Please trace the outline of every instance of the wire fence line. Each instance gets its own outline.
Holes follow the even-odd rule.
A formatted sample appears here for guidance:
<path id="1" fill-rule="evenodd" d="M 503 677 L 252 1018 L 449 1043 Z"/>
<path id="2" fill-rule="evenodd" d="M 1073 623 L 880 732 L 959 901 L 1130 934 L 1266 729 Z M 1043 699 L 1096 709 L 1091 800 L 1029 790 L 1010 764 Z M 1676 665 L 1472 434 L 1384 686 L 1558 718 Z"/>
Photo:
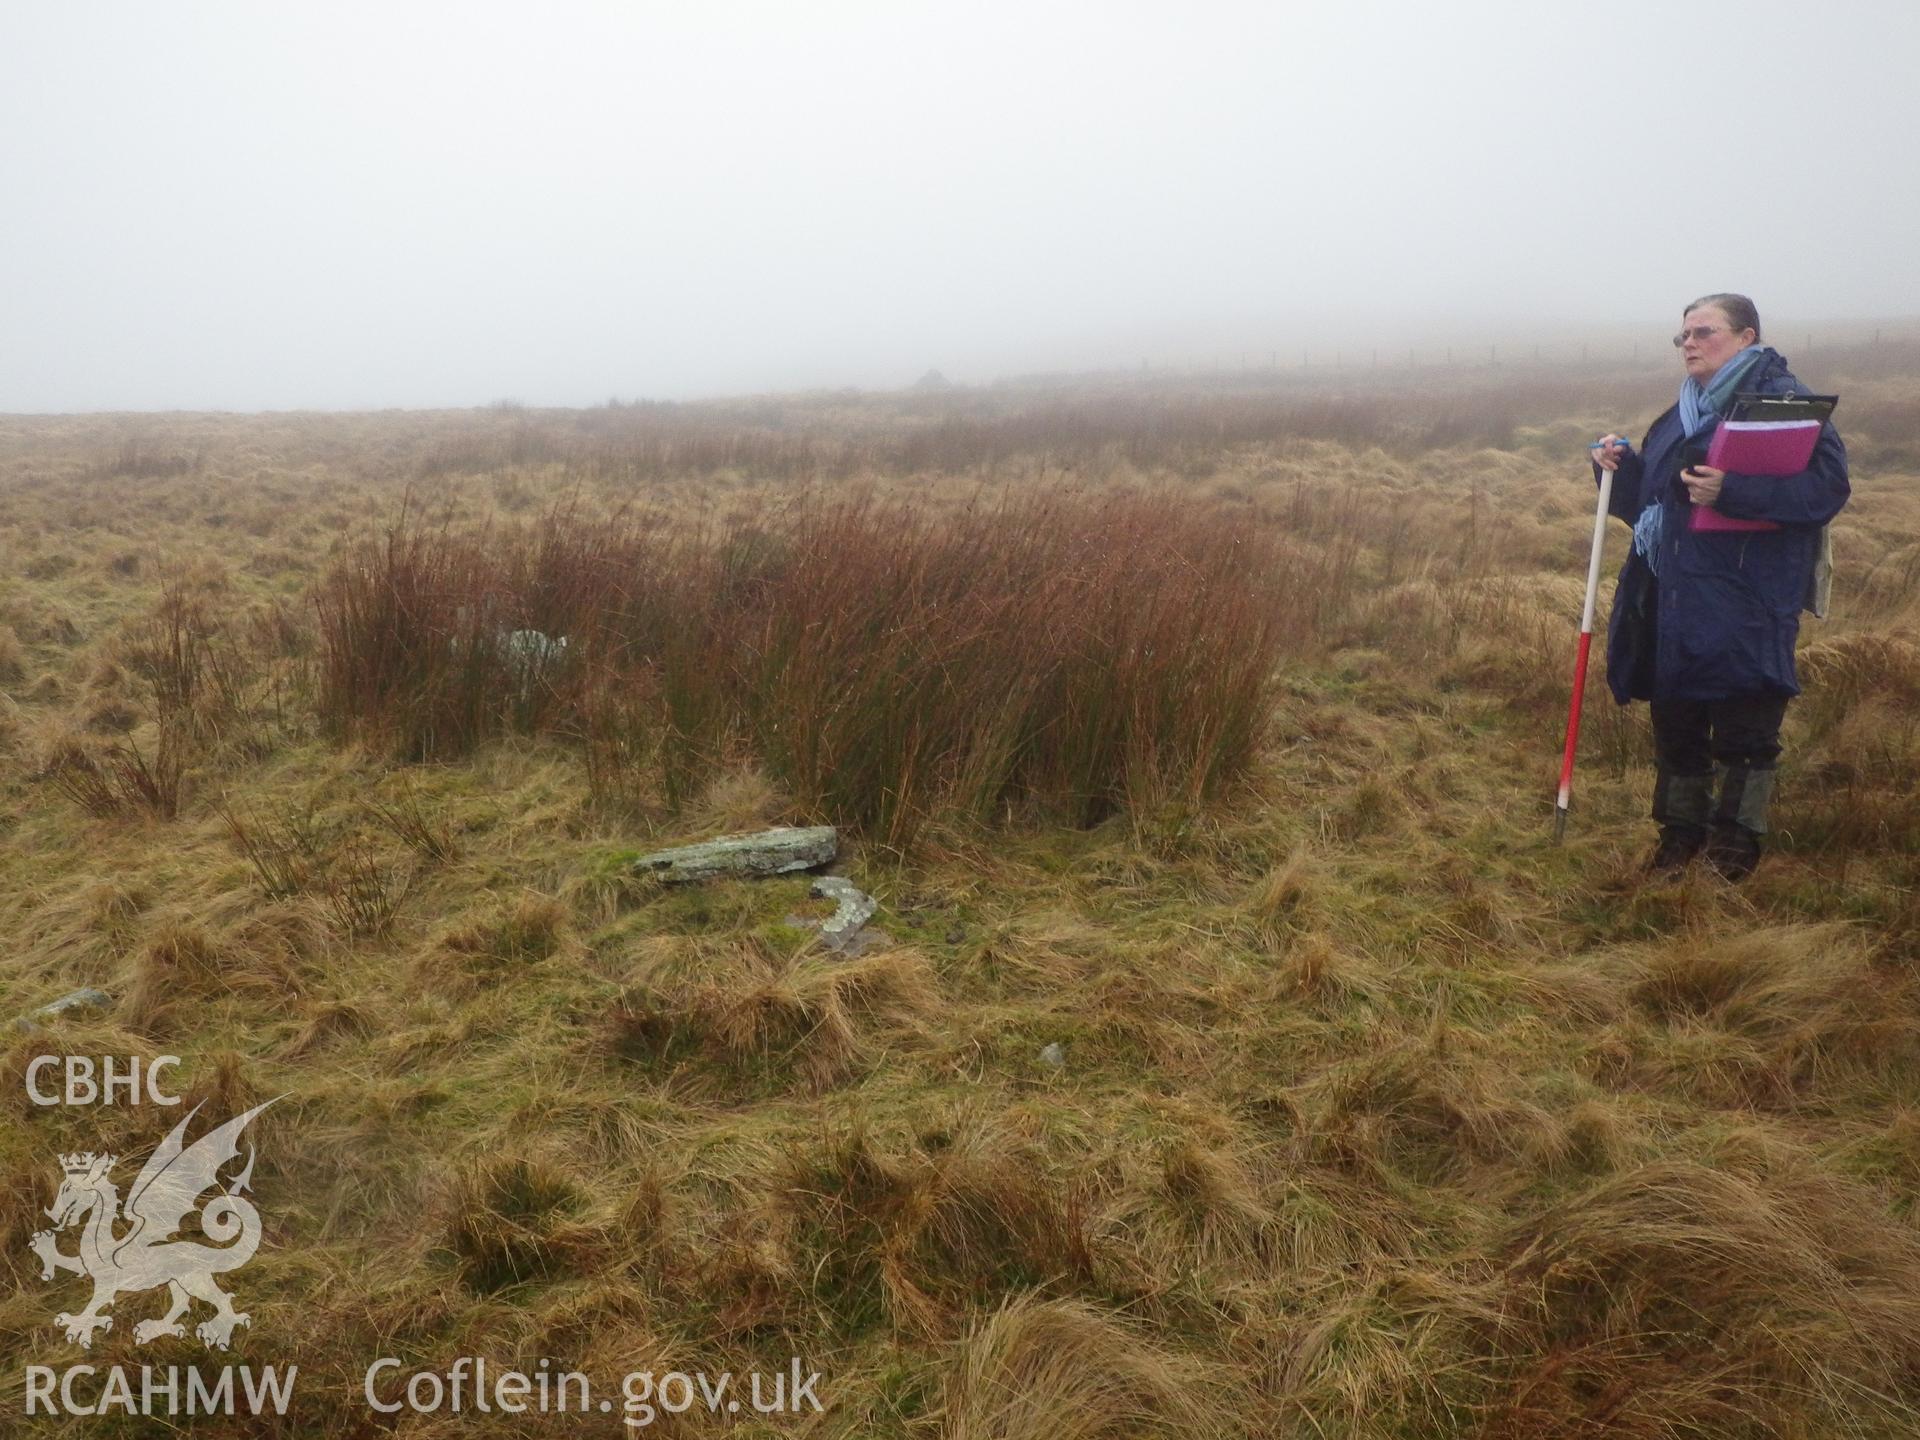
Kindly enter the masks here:
<path id="1" fill-rule="evenodd" d="M 1177 359 L 1141 357 L 1136 366 L 1141 373 L 1173 375 L 1250 375 L 1292 372 L 1332 372 L 1461 368 L 1483 369 L 1527 365 L 1563 368 L 1579 365 L 1603 366 L 1610 369 L 1633 365 L 1664 366 L 1671 364 L 1671 344 L 1659 339 L 1534 343 L 1489 342 L 1403 347 L 1361 346 L 1348 349 L 1307 346 L 1238 350 Z M 1798 359 L 1834 352 L 1910 349 L 1920 345 L 1920 327 L 1881 327 L 1840 331 L 1777 329 L 1765 341 Z"/>

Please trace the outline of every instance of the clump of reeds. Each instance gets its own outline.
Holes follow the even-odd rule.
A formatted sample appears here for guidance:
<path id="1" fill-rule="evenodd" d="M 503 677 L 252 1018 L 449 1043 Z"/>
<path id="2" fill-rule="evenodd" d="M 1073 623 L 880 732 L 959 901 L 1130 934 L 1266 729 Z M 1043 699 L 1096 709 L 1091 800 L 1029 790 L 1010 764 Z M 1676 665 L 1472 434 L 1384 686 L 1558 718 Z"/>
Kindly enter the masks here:
<path id="1" fill-rule="evenodd" d="M 448 521 L 430 525 L 409 508 L 380 541 L 363 544 L 338 563 L 315 595 L 320 636 L 319 707 L 323 720 L 337 735 L 350 729 L 380 735 L 406 760 L 456 758 L 497 734 L 538 728 L 554 712 L 573 708 L 582 652 L 616 602 L 616 581 L 632 561 L 630 531 L 554 514 L 536 531 L 457 532 Z"/>
<path id="2" fill-rule="evenodd" d="M 363 940 L 385 935 L 391 929 L 397 913 L 411 888 L 412 874 L 389 865 L 362 837 L 354 837 L 331 859 L 323 878 L 323 905 L 343 934 Z"/>
<path id="3" fill-rule="evenodd" d="M 585 736 L 591 778 L 612 800 L 631 796 L 642 756 L 669 805 L 682 805 L 744 750 L 803 812 L 856 826 L 900 848 L 934 815 L 988 820 L 1038 805 L 1085 826 L 1152 792 L 1211 801 L 1247 770 L 1267 711 L 1287 581 L 1269 544 L 1222 513 L 1163 494 L 1035 492 L 940 516 L 914 505 L 804 498 L 749 523 L 669 533 L 628 520 L 586 522 L 563 510 L 522 531 L 472 534 L 403 516 L 382 542 L 357 549 L 321 588 L 322 712 L 333 729 L 385 732 L 410 759 L 457 754 L 494 735 L 555 724 Z"/>
<path id="4" fill-rule="evenodd" d="M 450 827 L 430 814 L 414 786 L 403 778 L 393 799 L 370 798 L 362 801 L 362 807 L 369 817 L 426 861 L 445 863 L 458 857 L 459 847 Z"/>
<path id="5" fill-rule="evenodd" d="M 96 746 L 69 735 L 54 742 L 43 767 L 43 776 L 89 814 L 100 817 L 139 812 L 161 819 L 175 819 L 189 790 L 189 772 L 221 754 L 256 757 L 270 748 L 258 722 L 283 706 L 276 676 L 263 692 L 257 658 L 207 600 L 207 584 L 177 574 L 167 581 L 153 610 L 128 624 L 112 649 L 94 665 L 82 714 L 87 729 L 121 736 L 110 744 Z"/>
<path id="6" fill-rule="evenodd" d="M 179 811 L 186 768 L 186 744 L 179 727 L 163 724 L 149 750 L 130 735 L 122 742 L 94 748 L 70 736 L 55 743 L 41 770 L 43 778 L 88 814 L 100 819 L 135 811 L 160 819 L 172 819 Z"/>
<path id="7" fill-rule="evenodd" d="M 243 805 L 222 803 L 218 808 L 232 841 L 250 863 L 261 891 L 270 900 L 286 899 L 306 890 L 324 859 L 317 817 L 312 807 L 284 806 L 277 812 L 256 810 Z"/>
<path id="8" fill-rule="evenodd" d="M 156 437 L 134 436 L 124 439 L 116 449 L 100 463 L 100 474 L 115 478 L 157 478 L 178 476 L 196 471 L 202 463 L 201 454 L 166 444 Z"/>

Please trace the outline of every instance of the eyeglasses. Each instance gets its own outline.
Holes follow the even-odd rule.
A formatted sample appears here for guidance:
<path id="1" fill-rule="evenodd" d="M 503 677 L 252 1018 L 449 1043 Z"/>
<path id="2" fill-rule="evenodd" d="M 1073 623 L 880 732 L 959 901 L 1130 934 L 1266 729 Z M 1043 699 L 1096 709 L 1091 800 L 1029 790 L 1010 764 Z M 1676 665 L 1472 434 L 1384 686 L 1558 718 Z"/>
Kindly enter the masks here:
<path id="1" fill-rule="evenodd" d="M 1704 341 L 1715 333 L 1720 333 L 1723 327 L 1709 326 L 1700 326 L 1687 329 L 1672 337 L 1672 342 L 1675 348 L 1682 348 L 1689 338 L 1700 341 Z"/>

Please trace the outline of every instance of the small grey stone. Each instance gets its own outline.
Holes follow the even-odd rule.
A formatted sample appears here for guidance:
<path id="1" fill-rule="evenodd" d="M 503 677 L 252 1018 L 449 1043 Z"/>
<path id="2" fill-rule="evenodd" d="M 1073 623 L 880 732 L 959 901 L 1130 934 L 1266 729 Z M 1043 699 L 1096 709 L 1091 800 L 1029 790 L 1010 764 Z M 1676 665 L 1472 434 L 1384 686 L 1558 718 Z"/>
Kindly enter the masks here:
<path id="1" fill-rule="evenodd" d="M 837 832 L 830 826 L 813 827 L 783 827 L 650 853 L 636 858 L 631 865 L 633 873 L 653 876 L 670 883 L 691 883 L 726 876 L 772 875 L 813 868 L 830 862 L 837 853 Z"/>
<path id="2" fill-rule="evenodd" d="M 72 991 L 25 1015 L 16 1018 L 13 1025 L 16 1030 L 29 1031 L 35 1028 L 38 1021 L 55 1018 L 70 1011 L 103 1007 L 111 1003 L 111 997 L 102 991 L 90 987 Z"/>
<path id="3" fill-rule="evenodd" d="M 1063 1046 L 1058 1042 L 1051 1042 L 1040 1050 L 1038 1057 L 1040 1063 L 1051 1068 L 1064 1068 L 1066 1061 Z"/>
<path id="4" fill-rule="evenodd" d="M 556 664 L 564 658 L 570 640 L 565 636 L 553 637 L 537 630 L 524 629 L 501 633 L 499 637 L 500 649 L 511 668 L 536 670 L 550 664 Z"/>
<path id="5" fill-rule="evenodd" d="M 530 699 L 534 686 L 563 664 L 568 645 L 568 636 L 552 637 L 538 630 L 524 629 L 501 633 L 497 638 L 501 653 L 510 674 L 515 680 L 518 699 L 523 703 Z"/>

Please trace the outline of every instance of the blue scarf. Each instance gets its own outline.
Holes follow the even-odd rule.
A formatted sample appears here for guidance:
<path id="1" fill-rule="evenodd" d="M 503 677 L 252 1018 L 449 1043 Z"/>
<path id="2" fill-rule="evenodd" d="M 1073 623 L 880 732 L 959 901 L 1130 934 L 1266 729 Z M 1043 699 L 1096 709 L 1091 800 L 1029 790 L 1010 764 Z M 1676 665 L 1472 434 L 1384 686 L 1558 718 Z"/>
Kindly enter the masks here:
<path id="1" fill-rule="evenodd" d="M 1691 374 L 1682 382 L 1678 397 L 1678 409 L 1686 441 L 1695 438 L 1725 414 L 1740 383 L 1768 351 L 1757 344 L 1743 349 L 1725 362 L 1703 387 Z M 1645 505 L 1634 527 L 1634 546 L 1657 575 L 1657 557 L 1662 531 L 1664 504 L 1657 500 Z"/>
<path id="2" fill-rule="evenodd" d="M 1686 437 L 1690 440 L 1724 415 L 1739 384 L 1765 353 L 1765 348 L 1756 344 L 1741 350 L 1723 364 L 1703 387 L 1691 374 L 1684 379 L 1679 392 L 1678 406 Z"/>

